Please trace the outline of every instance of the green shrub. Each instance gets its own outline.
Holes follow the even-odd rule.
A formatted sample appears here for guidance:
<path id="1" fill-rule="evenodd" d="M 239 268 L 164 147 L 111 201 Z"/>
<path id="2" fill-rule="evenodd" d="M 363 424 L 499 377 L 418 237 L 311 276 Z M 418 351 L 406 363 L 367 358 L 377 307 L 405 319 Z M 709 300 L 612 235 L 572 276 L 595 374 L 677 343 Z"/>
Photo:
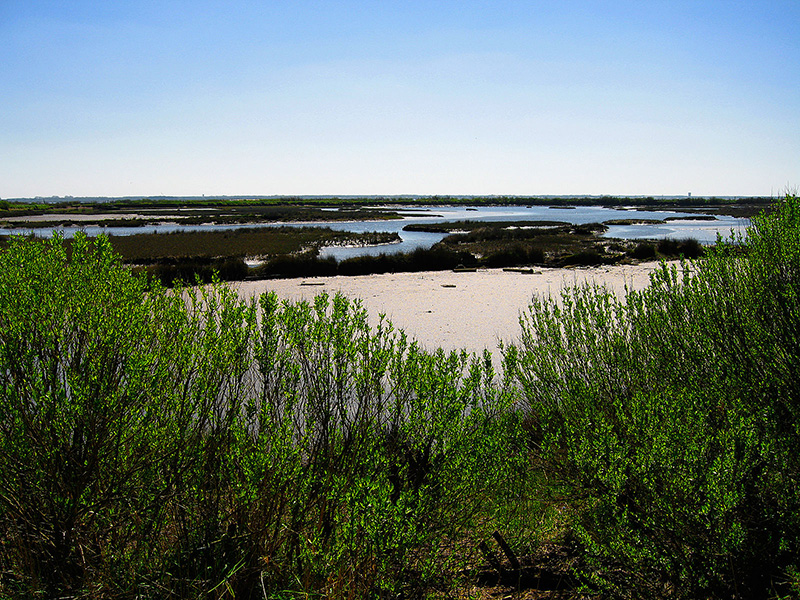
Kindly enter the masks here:
<path id="1" fill-rule="evenodd" d="M 426 354 L 383 321 L 371 332 L 364 309 L 341 297 L 318 296 L 314 303 L 280 304 L 273 294 L 261 298 L 263 320 L 259 368 L 265 380 L 259 387 L 267 393 L 249 409 L 257 420 L 246 428 L 269 447 L 286 438 L 298 440 L 290 452 L 305 459 L 294 463 L 292 501 L 287 530 L 297 533 L 287 542 L 282 561 L 302 565 L 301 573 L 312 590 L 327 582 L 359 596 L 361 587 L 399 592 L 408 585 L 419 585 L 440 575 L 447 562 L 458 556 L 444 550 L 443 544 L 466 535 L 477 512 L 489 502 L 488 491 L 498 484 L 509 463 L 501 445 L 498 419 L 508 401 L 494 389 L 490 359 L 479 360 L 462 352 Z"/>
<path id="2" fill-rule="evenodd" d="M 603 288 L 583 287 L 565 291 L 560 299 L 535 299 L 523 318 L 521 344 L 506 351 L 506 366 L 514 370 L 532 422 L 531 447 L 553 490 L 566 495 L 579 516 L 572 524 L 590 566 L 583 574 L 590 583 L 619 596 L 727 597 L 734 594 L 760 598 L 774 590 L 775 582 L 795 568 L 800 542 L 800 496 L 797 484 L 800 465 L 800 340 L 800 203 L 789 196 L 770 217 L 757 217 L 748 234 L 749 252 L 743 257 L 720 244 L 702 261 L 685 265 L 682 271 L 664 266 L 654 274 L 649 289 L 629 293 L 622 301 Z"/>
<path id="3" fill-rule="evenodd" d="M 184 489 L 197 484 L 191 477 L 212 429 L 211 414 L 218 418 L 236 413 L 237 402 L 232 385 L 241 369 L 241 350 L 252 327 L 254 312 L 235 305 L 230 295 L 217 297 L 191 292 L 189 308 L 180 294 L 169 294 L 139 277 L 133 277 L 112 252 L 107 239 L 100 237 L 93 248 L 84 236 L 76 236 L 69 260 L 60 238 L 45 243 L 16 237 L 0 258 L 0 483 L 0 527 L 3 543 L 0 555 L 4 571 L 19 574 L 9 589 L 46 590 L 48 595 L 83 589 L 113 593 L 156 576 L 164 549 L 172 547 L 177 521 L 173 512 Z"/>
<path id="4" fill-rule="evenodd" d="M 128 271 L 102 236 L 93 244 L 79 234 L 69 258 L 62 242 L 14 238 L 0 256 L 0 596 L 93 597 L 259 597 L 282 590 L 331 596 L 417 595 L 468 557 L 453 545 L 481 534 L 493 497 L 515 460 L 507 440 L 515 425 L 508 413 L 509 396 L 494 384 L 491 356 L 475 357 L 462 352 L 425 352 L 382 319 L 373 329 L 362 306 L 341 296 L 320 296 L 312 303 L 281 303 L 273 293 L 247 304 L 222 285 L 168 290 Z"/>

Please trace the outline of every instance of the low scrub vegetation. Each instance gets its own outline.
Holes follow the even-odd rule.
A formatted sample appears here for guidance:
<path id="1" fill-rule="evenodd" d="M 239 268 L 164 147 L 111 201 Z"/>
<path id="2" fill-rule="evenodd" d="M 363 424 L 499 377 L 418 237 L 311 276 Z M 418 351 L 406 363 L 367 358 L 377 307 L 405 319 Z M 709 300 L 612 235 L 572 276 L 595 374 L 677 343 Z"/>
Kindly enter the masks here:
<path id="1" fill-rule="evenodd" d="M 800 379 L 800 203 L 789 197 L 772 217 L 755 219 L 746 257 L 721 244 L 701 261 L 680 269 L 663 266 L 643 292 L 630 292 L 623 301 L 601 288 L 585 287 L 567 291 L 559 298 L 535 299 L 523 317 L 521 343 L 505 351 L 506 367 L 514 373 L 524 398 L 532 466 L 543 474 L 538 494 L 552 498 L 559 511 L 568 506 L 572 516 L 565 531 L 587 562 L 584 574 L 587 585 L 621 597 L 761 597 L 798 591 L 797 560 L 800 550 Z"/>
<path id="2" fill-rule="evenodd" d="M 363 255 L 338 261 L 332 257 L 320 258 L 312 254 L 308 254 L 276 257 L 267 261 L 261 266 L 253 270 L 253 276 L 257 278 L 274 277 L 321 276 L 344 275 L 359 275 L 402 272 L 433 271 L 451 269 L 463 264 L 478 265 L 476 260 L 471 253 L 455 251 L 438 246 L 428 249 L 422 248 L 406 253 Z"/>
<path id="3" fill-rule="evenodd" d="M 106 238 L 76 237 L 69 254 L 62 240 L 12 239 L 0 256 L 0 596 L 27 598 L 265 598 L 272 597 L 411 598 L 435 594 L 453 597 L 485 581 L 513 588 L 570 585 L 566 593 L 625 598 L 788 597 L 800 593 L 800 337 L 800 203 L 791 196 L 751 227 L 746 253 L 721 244 L 697 261 L 658 270 L 649 288 L 620 299 L 600 287 L 579 287 L 556 298 L 535 299 L 522 317 L 519 342 L 502 348 L 504 372 L 495 374 L 490 355 L 424 350 L 382 318 L 371 322 L 359 302 L 321 294 L 313 302 L 285 303 L 271 293 L 246 303 L 219 282 L 205 287 L 166 289 L 125 267 Z M 494 537 L 506 558 L 500 561 L 485 542 Z"/>
<path id="4" fill-rule="evenodd" d="M 271 596 L 283 590 L 334 596 L 403 595 L 442 585 L 442 575 L 462 567 L 468 557 L 455 546 L 482 529 L 478 516 L 489 513 L 501 481 L 517 460 L 503 441 L 514 425 L 509 396 L 495 386 L 490 359 L 461 353 L 425 352 L 386 322 L 370 328 L 364 309 L 343 297 L 320 296 L 312 303 L 286 304 L 271 294 L 246 304 L 225 287 L 166 290 L 130 274 L 103 237 L 93 245 L 78 235 L 69 258 L 60 239 L 44 243 L 16 238 L 0 259 L 0 596 L 183 598 Z"/>

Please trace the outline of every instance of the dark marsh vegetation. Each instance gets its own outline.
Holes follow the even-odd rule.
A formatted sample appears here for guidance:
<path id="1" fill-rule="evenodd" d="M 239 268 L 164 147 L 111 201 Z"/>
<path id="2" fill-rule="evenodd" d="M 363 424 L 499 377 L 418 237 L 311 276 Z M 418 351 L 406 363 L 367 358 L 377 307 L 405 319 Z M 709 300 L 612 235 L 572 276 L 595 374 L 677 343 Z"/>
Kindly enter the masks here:
<path id="1" fill-rule="evenodd" d="M 30 228 L 55 228 L 79 224 L 112 227 L 140 227 L 166 222 L 180 223 L 186 225 L 199 225 L 206 224 L 231 225 L 248 223 L 374 220 L 396 219 L 400 217 L 398 213 L 390 209 L 371 208 L 333 200 L 325 202 L 310 202 L 239 200 L 197 200 L 175 199 L 174 201 L 162 200 L 120 200 L 109 202 L 62 202 L 56 203 L 10 202 L 0 203 L 0 224 L 10 217 L 16 218 L 15 226 Z M 41 220 L 41 215 L 50 215 L 49 220 Z M 35 219 L 18 221 L 25 217 L 40 217 Z M 12 221 L 5 221 L 5 226 L 12 226 Z"/>
<path id="2" fill-rule="evenodd" d="M 634 260 L 649 260 L 683 258 L 697 258 L 703 255 L 703 246 L 694 239 L 677 240 L 641 241 L 603 238 L 598 236 L 607 230 L 606 224 L 592 223 L 573 225 L 561 222 L 535 221 L 483 222 L 457 221 L 422 226 L 408 225 L 409 230 L 426 230 L 450 233 L 433 248 L 471 256 L 467 261 L 473 266 L 497 267 L 540 266 L 555 267 L 612 264 Z"/>
<path id="3" fill-rule="evenodd" d="M 372 326 L 357 301 L 321 295 L 312 303 L 288 303 L 268 294 L 248 304 L 223 286 L 168 290 L 125 268 L 107 239 L 76 238 L 69 256 L 63 242 L 14 238 L 0 255 L 0 596 L 16 598 L 291 598 L 299 597 L 398 598 L 480 595 L 480 583 L 508 586 L 503 593 L 534 596 L 550 589 L 561 597 L 656 598 L 789 598 L 800 594 L 800 201 L 789 196 L 768 216 L 755 219 L 745 249 L 720 244 L 696 262 L 655 272 L 650 288 L 619 299 L 597 286 L 566 290 L 560 298 L 534 300 L 521 319 L 519 343 L 502 348 L 504 372 L 493 373 L 491 357 L 423 350 L 384 320 Z"/>
<path id="4" fill-rule="evenodd" d="M 261 265 L 249 271 L 248 276 L 256 278 L 379 274 L 383 273 L 449 270 L 459 267 L 486 268 L 543 266 L 549 267 L 606 265 L 634 261 L 701 257 L 704 251 L 703 246 L 694 239 L 649 241 L 610 239 L 599 237 L 606 227 L 601 224 L 572 225 L 561 223 L 516 221 L 508 222 L 490 222 L 458 221 L 419 226 L 410 225 L 405 228 L 414 231 L 430 231 L 450 234 L 430 248 L 419 248 L 409 252 L 360 256 L 339 260 L 330 257 L 320 258 L 316 252 L 286 254 L 270 257 Z"/>
<path id="5" fill-rule="evenodd" d="M 305 226 L 281 226 L 277 227 L 242 228 L 227 230 L 176 232 L 165 234 L 144 234 L 124 236 L 110 236 L 109 240 L 115 252 L 119 254 L 125 262 L 135 264 L 155 263 L 166 258 L 177 259 L 186 257 L 237 258 L 293 254 L 308 252 L 315 253 L 320 247 L 328 245 L 369 245 L 399 241 L 397 234 L 386 232 L 372 232 L 362 233 L 333 230 L 327 227 Z"/>
<path id="6" fill-rule="evenodd" d="M 249 268 L 245 261 L 247 257 L 263 258 L 267 265 L 261 272 L 280 265 L 302 265 L 303 261 L 315 260 L 321 247 L 335 245 L 365 245 L 384 244 L 399 241 L 397 233 L 381 232 L 368 232 L 362 233 L 333 230 L 327 227 L 307 226 L 281 226 L 193 232 L 176 232 L 168 234 L 142 234 L 126 236 L 110 236 L 109 240 L 115 252 L 119 253 L 125 262 L 143 267 L 145 272 L 165 285 L 172 285 L 177 281 L 211 283 L 215 273 L 223 281 L 242 280 L 259 272 Z M 303 276 L 299 267 L 294 276 Z"/>

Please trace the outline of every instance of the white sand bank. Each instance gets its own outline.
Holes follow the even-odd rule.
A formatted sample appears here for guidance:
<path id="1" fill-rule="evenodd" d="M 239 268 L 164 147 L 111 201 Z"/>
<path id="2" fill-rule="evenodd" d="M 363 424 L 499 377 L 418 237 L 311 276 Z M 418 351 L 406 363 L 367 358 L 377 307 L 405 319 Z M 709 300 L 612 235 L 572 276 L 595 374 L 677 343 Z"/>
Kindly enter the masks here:
<path id="1" fill-rule="evenodd" d="M 622 292 L 626 285 L 633 290 L 648 286 L 650 273 L 659 266 L 657 262 L 637 265 L 566 269 L 536 269 L 533 275 L 494 269 L 455 273 L 450 271 L 390 274 L 346 277 L 342 276 L 301 279 L 280 279 L 237 283 L 232 285 L 245 298 L 273 290 L 282 298 L 293 300 L 310 299 L 323 291 L 332 295 L 341 292 L 351 298 L 360 298 L 374 323 L 382 312 L 396 326 L 430 350 L 440 346 L 447 350 L 462 348 L 479 353 L 485 348 L 495 352 L 499 340 L 513 341 L 519 333 L 518 317 L 533 295 L 558 294 L 563 287 L 588 282 L 603 283 L 615 291 Z"/>

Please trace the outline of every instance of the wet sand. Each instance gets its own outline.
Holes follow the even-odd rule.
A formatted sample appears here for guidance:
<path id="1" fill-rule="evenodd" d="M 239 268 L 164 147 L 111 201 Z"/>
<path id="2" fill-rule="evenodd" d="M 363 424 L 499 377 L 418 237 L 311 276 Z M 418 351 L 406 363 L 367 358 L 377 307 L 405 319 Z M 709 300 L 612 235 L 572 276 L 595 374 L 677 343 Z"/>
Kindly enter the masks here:
<path id="1" fill-rule="evenodd" d="M 624 293 L 624 288 L 640 289 L 648 285 L 650 274 L 659 263 L 645 263 L 637 265 L 581 268 L 535 269 L 532 274 L 504 271 L 500 269 L 482 269 L 475 272 L 456 272 L 448 271 L 388 274 L 346 277 L 342 276 L 299 279 L 279 279 L 241 282 L 232 285 L 245 299 L 274 289 L 280 298 L 296 301 L 302 299 L 310 300 L 323 291 L 332 295 L 339 292 L 349 297 L 360 299 L 370 315 L 371 322 L 376 322 L 379 314 L 383 314 L 396 326 L 430 350 L 439 347 L 448 350 L 463 348 L 477 353 L 486 348 L 494 352 L 500 341 L 513 341 L 519 333 L 519 316 L 534 295 L 558 294 L 563 287 L 589 282 L 603 284 L 618 293 Z"/>

